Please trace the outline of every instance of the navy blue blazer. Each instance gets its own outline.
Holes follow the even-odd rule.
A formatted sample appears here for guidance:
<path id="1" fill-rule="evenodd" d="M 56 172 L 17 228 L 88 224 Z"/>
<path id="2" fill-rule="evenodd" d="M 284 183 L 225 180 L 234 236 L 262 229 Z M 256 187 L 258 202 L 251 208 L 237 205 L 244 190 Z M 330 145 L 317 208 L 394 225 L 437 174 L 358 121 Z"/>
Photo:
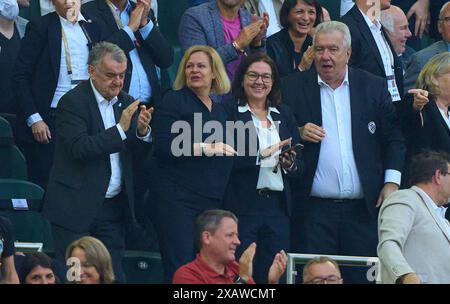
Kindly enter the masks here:
<path id="1" fill-rule="evenodd" d="M 351 38 L 352 54 L 349 63 L 351 67 L 363 69 L 379 77 L 386 78 L 386 75 L 382 59 L 375 41 L 363 15 L 355 4 L 352 9 L 347 14 L 342 17 L 342 22 L 348 26 L 351 34 Z M 394 69 L 396 82 L 401 98 L 404 96 L 403 77 L 403 71 L 401 63 L 387 34 L 382 26 L 382 31 L 387 42 L 388 42 L 394 58 Z"/>
<path id="2" fill-rule="evenodd" d="M 398 120 L 395 108 L 392 103 L 385 79 L 373 75 L 365 71 L 348 67 L 350 91 L 351 120 L 353 151 L 368 210 L 375 217 L 377 213 L 376 202 L 384 183 L 385 169 L 391 169 L 403 171 L 406 150 L 404 140 Z M 322 126 L 322 115 L 320 89 L 316 70 L 291 74 L 282 80 L 282 91 L 283 101 L 291 106 L 300 128 L 309 122 Z M 293 193 L 296 200 L 307 201 L 311 191 L 313 181 L 318 163 L 321 143 L 303 142 L 305 146 L 303 152 L 305 167 L 305 172 L 300 180 L 296 182 Z M 376 128 L 373 133 L 369 131 L 369 123 L 375 123 Z M 300 208 L 297 212 L 303 212 Z"/>
<path id="3" fill-rule="evenodd" d="M 261 197 L 257 193 L 256 188 L 259 176 L 260 166 L 256 164 L 257 156 L 250 156 L 250 142 L 249 137 L 256 136 L 256 130 L 252 122 L 249 129 L 243 133 L 235 131 L 235 142 L 245 142 L 245 154 L 234 157 L 233 169 L 230 177 L 224 201 L 224 208 L 238 214 L 243 214 L 250 215 L 254 213 L 258 210 Z M 280 113 L 272 112 L 270 113 L 274 121 L 279 121 L 279 132 L 280 140 L 284 140 L 292 137 L 292 144 L 300 143 L 298 128 L 293 113 L 287 105 L 282 105 L 277 107 Z M 285 211 L 287 215 L 291 215 L 292 205 L 290 179 L 300 176 L 303 166 L 303 159 L 301 150 L 298 150 L 296 160 L 297 170 L 287 174 L 282 171 L 284 187 L 284 195 Z M 251 112 L 239 113 L 236 101 L 232 101 L 226 105 L 231 114 L 229 118 L 236 122 L 242 122 L 245 124 L 252 121 Z M 258 142 L 258 152 L 259 150 L 259 140 Z"/>
<path id="4" fill-rule="evenodd" d="M 31 114 L 39 113 L 45 122 L 48 120 L 51 102 L 55 92 L 58 80 L 60 70 L 61 48 L 62 37 L 59 16 L 54 12 L 38 18 L 28 23 L 24 38 L 22 39 L 20 52 L 16 62 L 13 79 L 15 93 L 18 99 L 17 137 L 21 140 L 26 141 L 34 141 L 31 132 L 31 128 L 26 125 L 26 121 Z M 96 23 L 80 21 L 80 25 L 85 29 L 89 36 L 92 43 L 87 43 L 90 50 L 93 44 L 101 40 L 101 31 Z"/>

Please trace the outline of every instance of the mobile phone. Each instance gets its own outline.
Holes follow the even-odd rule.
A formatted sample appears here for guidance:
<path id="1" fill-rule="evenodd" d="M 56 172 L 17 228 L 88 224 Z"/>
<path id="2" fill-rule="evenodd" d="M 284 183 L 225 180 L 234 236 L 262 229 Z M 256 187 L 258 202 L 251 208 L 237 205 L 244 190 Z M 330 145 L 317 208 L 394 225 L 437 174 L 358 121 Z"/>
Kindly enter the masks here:
<path id="1" fill-rule="evenodd" d="M 282 152 L 281 150 L 280 154 L 283 154 L 287 152 L 296 151 L 300 150 L 304 148 L 304 145 L 303 145 L 299 143 L 298 143 L 293 146 L 291 146 L 283 147 Z"/>

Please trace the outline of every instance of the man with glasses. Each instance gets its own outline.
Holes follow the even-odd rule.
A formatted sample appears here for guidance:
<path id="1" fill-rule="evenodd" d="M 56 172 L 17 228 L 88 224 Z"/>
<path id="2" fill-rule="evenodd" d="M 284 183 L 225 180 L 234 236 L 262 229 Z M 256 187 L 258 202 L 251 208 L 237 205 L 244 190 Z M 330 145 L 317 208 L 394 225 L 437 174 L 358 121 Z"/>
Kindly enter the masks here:
<path id="1" fill-rule="evenodd" d="M 414 284 L 425 283 L 435 284 L 440 283 L 450 283 L 450 228 L 450 224 L 445 218 L 446 205 L 450 199 L 450 155 L 443 152 L 425 151 L 413 158 L 410 169 L 411 188 L 399 191 L 387 198 L 380 211 L 378 223 L 379 227 L 379 235 L 378 254 L 380 261 L 380 271 L 382 283 L 399 283 L 403 284 L 410 283 Z"/>
<path id="2" fill-rule="evenodd" d="M 437 24 L 439 33 L 442 35 L 442 40 L 441 40 L 418 52 L 412 56 L 410 61 L 407 67 L 404 77 L 404 83 L 405 91 L 414 88 L 416 80 L 421 70 L 430 59 L 434 56 L 441 53 L 445 52 L 450 51 L 450 1 L 444 4 L 440 12 L 438 22 Z"/>
<path id="3" fill-rule="evenodd" d="M 343 280 L 341 274 L 338 264 L 333 260 L 325 256 L 321 256 L 315 258 L 311 260 L 304 266 L 303 271 L 303 284 L 343 284 Z"/>

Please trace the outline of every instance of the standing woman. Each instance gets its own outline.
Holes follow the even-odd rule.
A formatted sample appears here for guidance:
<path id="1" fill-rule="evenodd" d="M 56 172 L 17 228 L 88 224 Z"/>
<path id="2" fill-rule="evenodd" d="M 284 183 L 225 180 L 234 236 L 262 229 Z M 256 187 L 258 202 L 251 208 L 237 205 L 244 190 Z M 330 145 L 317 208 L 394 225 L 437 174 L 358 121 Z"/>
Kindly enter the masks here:
<path id="1" fill-rule="evenodd" d="M 225 122 L 228 117 L 223 105 L 215 102 L 210 97 L 210 93 L 223 94 L 230 91 L 230 83 L 223 64 L 218 54 L 213 48 L 206 46 L 192 46 L 185 53 L 180 63 L 178 72 L 174 85 L 174 91 L 167 93 L 161 105 L 157 110 L 153 122 L 154 153 L 158 163 L 156 193 L 155 222 L 158 235 L 165 274 L 165 281 L 169 284 L 176 269 L 194 259 L 194 226 L 196 217 L 206 210 L 220 208 L 232 164 L 232 157 L 235 153 L 234 149 L 223 143 L 225 139 Z M 215 131 L 216 141 L 207 140 L 210 134 Z M 213 124 L 214 128 L 207 130 Z"/>
<path id="2" fill-rule="evenodd" d="M 236 142 L 245 142 L 245 153 L 238 144 L 238 154 L 235 158 L 223 208 L 236 214 L 239 219 L 239 237 L 241 241 L 238 251 L 238 256 L 253 242 L 257 242 L 257 247 L 254 268 L 254 278 L 257 283 L 267 283 L 267 273 L 275 255 L 282 250 L 289 251 L 290 235 L 289 217 L 291 208 L 291 201 L 290 188 L 288 179 L 298 175 L 301 167 L 301 150 L 294 150 L 280 155 L 280 149 L 297 144 L 300 140 L 297 125 L 293 114 L 287 106 L 281 105 L 280 80 L 275 64 L 266 54 L 256 53 L 245 58 L 238 68 L 235 80 L 233 84 L 233 94 L 236 101 L 231 104 L 234 109 L 234 115 L 235 124 L 241 122 L 245 124 L 246 128 L 245 132 L 237 130 Z"/>
<path id="3" fill-rule="evenodd" d="M 323 17 L 323 12 L 318 0 L 285 0 L 280 11 L 280 22 L 283 29 L 277 33 L 271 36 L 267 40 L 267 53 L 275 62 L 281 78 L 293 72 L 307 70 L 311 67 L 313 60 L 313 53 L 311 32 L 315 26 L 321 22 Z"/>

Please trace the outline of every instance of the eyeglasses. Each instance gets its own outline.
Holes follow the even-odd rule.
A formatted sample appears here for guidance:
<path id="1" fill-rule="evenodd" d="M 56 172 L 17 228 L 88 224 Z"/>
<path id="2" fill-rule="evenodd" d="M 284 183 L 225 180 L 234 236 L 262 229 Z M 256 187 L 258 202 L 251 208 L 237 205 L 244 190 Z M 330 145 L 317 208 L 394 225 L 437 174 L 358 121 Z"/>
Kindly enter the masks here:
<path id="1" fill-rule="evenodd" d="M 450 23 L 450 16 L 449 16 L 442 18 L 438 19 L 438 20 L 443 22 L 447 24 L 448 26 Z"/>
<path id="2" fill-rule="evenodd" d="M 342 278 L 339 277 L 335 275 L 330 275 L 329 277 L 323 278 L 318 277 L 304 283 L 307 284 L 337 284 L 341 282 Z"/>
<path id="3" fill-rule="evenodd" d="M 249 71 L 251 72 L 247 72 L 246 75 L 249 80 L 255 82 L 257 81 L 260 76 L 261 78 L 261 79 L 264 83 L 268 83 L 272 81 L 272 75 L 268 73 L 260 74 L 255 72 Z"/>

